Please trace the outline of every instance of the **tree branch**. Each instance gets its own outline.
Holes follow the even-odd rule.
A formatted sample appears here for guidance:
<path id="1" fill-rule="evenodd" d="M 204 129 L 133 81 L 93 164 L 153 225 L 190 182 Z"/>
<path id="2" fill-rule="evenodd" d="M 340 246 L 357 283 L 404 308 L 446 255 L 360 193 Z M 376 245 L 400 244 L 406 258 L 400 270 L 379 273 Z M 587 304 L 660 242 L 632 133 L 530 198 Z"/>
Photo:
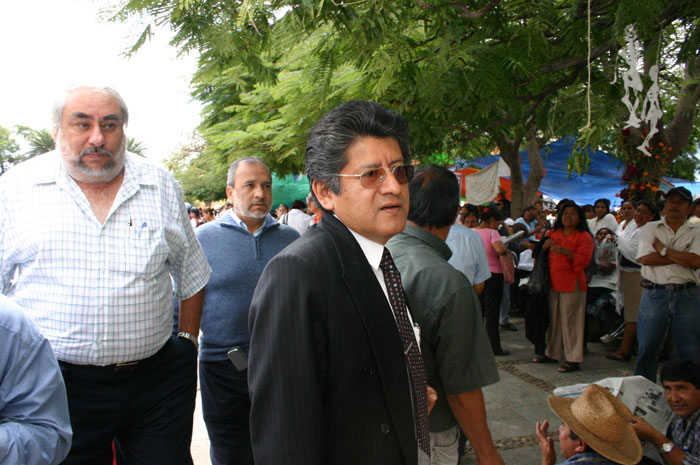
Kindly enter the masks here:
<path id="1" fill-rule="evenodd" d="M 471 10 L 465 5 L 460 2 L 454 1 L 449 3 L 450 6 L 460 9 L 461 13 L 457 16 L 463 18 L 477 19 L 485 15 L 494 9 L 499 4 L 501 0 L 492 0 L 489 4 L 479 10 L 473 11 Z M 418 5 L 425 9 L 436 9 L 437 5 L 431 5 L 421 0 L 414 0 Z"/>
<path id="2" fill-rule="evenodd" d="M 588 55 L 584 53 L 584 55 L 577 56 L 557 63 L 553 63 L 540 69 L 540 72 L 544 74 L 555 72 L 572 67 L 587 64 Z M 612 39 L 602 45 L 594 48 L 591 52 L 591 61 L 603 55 L 614 48 L 615 43 L 614 39 Z"/>
<path id="3" fill-rule="evenodd" d="M 443 126 L 444 129 L 450 129 L 455 130 L 461 133 L 462 137 L 461 136 L 459 140 L 468 141 L 484 134 L 489 130 L 502 124 L 510 122 L 515 119 L 512 117 L 505 117 L 498 120 L 492 121 L 486 125 L 482 128 L 476 131 L 469 131 L 460 126 L 456 125 L 451 125 Z"/>
<path id="4" fill-rule="evenodd" d="M 546 87 L 540 92 L 534 95 L 528 95 L 518 96 L 517 99 L 522 101 L 526 101 L 533 100 L 538 104 L 545 96 L 555 91 L 572 84 L 575 82 L 581 67 L 577 67 L 572 70 L 568 75 L 556 82 Z"/>
<path id="5" fill-rule="evenodd" d="M 463 4 L 459 2 L 451 2 L 450 5 L 451 6 L 458 8 L 463 12 L 457 16 L 464 18 L 476 19 L 481 17 L 485 15 L 494 9 L 500 2 L 500 0 L 492 0 L 488 5 L 476 11 L 473 11 L 469 9 Z"/>

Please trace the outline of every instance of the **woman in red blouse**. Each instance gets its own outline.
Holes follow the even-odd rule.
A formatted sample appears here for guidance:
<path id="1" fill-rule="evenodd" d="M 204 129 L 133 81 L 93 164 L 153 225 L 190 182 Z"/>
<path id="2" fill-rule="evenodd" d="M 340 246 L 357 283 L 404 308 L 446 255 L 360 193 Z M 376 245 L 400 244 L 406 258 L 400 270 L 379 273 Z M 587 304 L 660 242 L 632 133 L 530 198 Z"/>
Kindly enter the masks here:
<path id="1" fill-rule="evenodd" d="M 547 238 L 542 250 L 550 250 L 550 283 L 549 300 L 550 322 L 547 334 L 547 345 L 546 356 L 553 360 L 564 360 L 564 364 L 558 368 L 560 372 L 565 373 L 579 370 L 583 357 L 586 292 L 587 288 L 585 270 L 591 259 L 594 248 L 593 238 L 589 232 L 583 209 L 572 201 L 566 201 L 560 206 L 554 228 L 547 233 Z M 562 358 L 562 343 L 563 345 L 565 358 Z"/>

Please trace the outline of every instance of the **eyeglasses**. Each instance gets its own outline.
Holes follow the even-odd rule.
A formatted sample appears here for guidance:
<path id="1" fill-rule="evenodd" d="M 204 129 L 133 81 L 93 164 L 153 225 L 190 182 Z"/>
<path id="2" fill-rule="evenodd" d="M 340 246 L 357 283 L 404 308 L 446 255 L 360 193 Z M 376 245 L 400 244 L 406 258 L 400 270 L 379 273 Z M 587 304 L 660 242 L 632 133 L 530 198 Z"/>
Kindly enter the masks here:
<path id="1" fill-rule="evenodd" d="M 387 171 L 391 172 L 399 184 L 407 184 L 413 178 L 414 172 L 414 166 L 410 165 L 400 165 L 389 168 L 376 168 L 368 170 L 360 174 L 335 174 L 335 176 L 346 177 L 359 178 L 362 186 L 366 188 L 373 188 L 378 186 L 385 180 Z"/>

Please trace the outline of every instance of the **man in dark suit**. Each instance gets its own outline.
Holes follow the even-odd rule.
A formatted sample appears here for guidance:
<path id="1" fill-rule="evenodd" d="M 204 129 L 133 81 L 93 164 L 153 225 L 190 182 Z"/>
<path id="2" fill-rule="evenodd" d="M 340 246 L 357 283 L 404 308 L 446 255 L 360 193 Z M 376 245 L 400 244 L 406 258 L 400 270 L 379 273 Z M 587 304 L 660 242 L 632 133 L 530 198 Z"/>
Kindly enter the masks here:
<path id="1" fill-rule="evenodd" d="M 312 130 L 306 147 L 306 170 L 315 196 L 326 213 L 318 225 L 271 260 L 260 278 L 250 309 L 249 387 L 251 392 L 251 435 L 255 464 L 326 465 L 429 464 L 425 371 L 418 349 L 418 335 L 408 315 L 398 274 L 384 245 L 389 238 L 403 230 L 408 212 L 408 183 L 414 170 L 408 165 L 408 129 L 402 117 L 375 103 L 354 101 L 339 106 L 323 117 Z"/>

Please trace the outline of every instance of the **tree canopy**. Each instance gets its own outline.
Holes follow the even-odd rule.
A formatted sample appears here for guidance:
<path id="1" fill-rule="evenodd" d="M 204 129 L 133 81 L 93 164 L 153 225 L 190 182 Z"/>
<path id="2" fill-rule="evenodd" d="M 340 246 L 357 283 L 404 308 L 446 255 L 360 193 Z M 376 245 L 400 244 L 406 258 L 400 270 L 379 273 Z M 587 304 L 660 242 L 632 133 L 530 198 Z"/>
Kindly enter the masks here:
<path id="1" fill-rule="evenodd" d="M 235 157 L 261 155 L 278 173 L 302 172 L 305 141 L 311 126 L 329 109 L 350 98 L 379 101 L 403 114 L 410 124 L 412 151 L 423 161 L 438 153 L 466 158 L 490 152 L 496 146 L 510 167 L 515 209 L 532 200 L 543 174 L 538 148 L 554 136 L 580 133 L 582 142 L 611 144 L 626 116 L 620 100 L 624 92 L 621 82 L 611 83 L 620 66 L 617 51 L 623 46 L 626 25 L 636 25 L 644 58 L 642 74 L 647 87 L 650 64 L 659 62 L 664 84 L 662 89 L 665 117 L 657 123 L 661 129 L 654 143 L 661 141 L 673 149 L 664 160 L 665 167 L 682 153 L 689 139 L 699 98 L 700 4 L 685 0 L 591 0 L 590 4 L 579 0 L 383 0 L 345 1 L 276 0 L 255 2 L 209 2 L 202 0 L 131 0 L 114 16 L 120 20 L 137 13 L 150 15 L 155 23 L 167 23 L 175 30 L 174 46 L 200 52 L 199 68 L 192 80 L 193 95 L 206 105 L 201 131 L 207 142 L 200 159 L 226 164 Z M 527 147 L 532 172 L 526 183 L 521 176 L 519 148 Z M 573 157 L 571 169 L 586 170 L 586 156 Z M 639 127 L 636 137 L 650 128 Z"/>

